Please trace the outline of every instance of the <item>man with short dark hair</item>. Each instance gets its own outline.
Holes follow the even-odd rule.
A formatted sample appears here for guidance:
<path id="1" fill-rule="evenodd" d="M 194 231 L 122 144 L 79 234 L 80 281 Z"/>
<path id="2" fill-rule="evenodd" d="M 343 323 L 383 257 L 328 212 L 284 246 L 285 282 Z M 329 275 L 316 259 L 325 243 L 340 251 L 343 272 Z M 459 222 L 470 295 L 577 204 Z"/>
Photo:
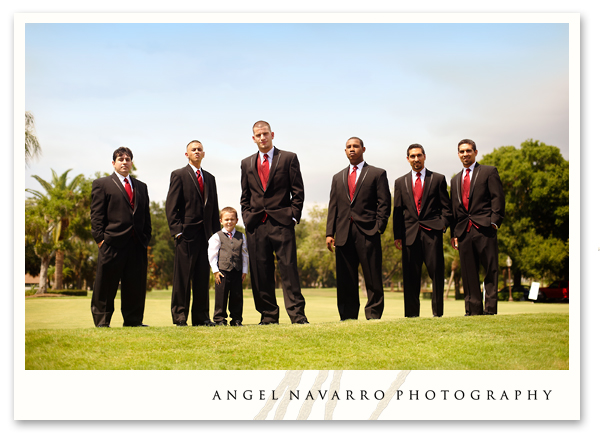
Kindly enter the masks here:
<path id="1" fill-rule="evenodd" d="M 434 317 L 441 317 L 443 313 L 444 267 L 443 234 L 452 220 L 445 176 L 431 171 L 425 168 L 426 154 L 421 144 L 411 144 L 407 150 L 407 160 L 412 169 L 409 173 L 395 180 L 393 220 L 395 245 L 402 253 L 405 317 L 420 317 L 420 294 L 422 265 L 425 264 L 432 281 L 432 311 Z"/>
<path id="2" fill-rule="evenodd" d="M 366 319 L 381 319 L 384 307 L 384 297 L 382 271 L 382 257 L 381 236 L 386 228 L 391 209 L 391 196 L 385 170 L 369 165 L 362 158 L 366 149 L 362 140 L 357 137 L 352 137 L 346 143 L 345 152 L 351 164 L 335 175 L 332 180 L 326 230 L 326 244 L 328 249 L 336 254 L 337 305 L 341 320 L 358 319 L 360 305 L 359 292 L 358 266 L 361 265 L 367 290 L 367 302 L 364 308 Z"/>
<path id="3" fill-rule="evenodd" d="M 465 304 L 466 316 L 479 315 L 497 315 L 498 255 L 497 230 L 501 225 L 505 212 L 505 202 L 502 184 L 496 167 L 476 164 L 477 148 L 475 142 L 469 139 L 463 139 L 458 144 L 458 155 L 463 165 L 463 170 L 451 179 L 451 201 L 453 217 L 452 232 L 452 246 L 459 251 L 461 270 L 465 295 Z M 484 309 L 479 279 L 479 271 L 480 265 L 484 267 L 485 305 Z"/>
<path id="4" fill-rule="evenodd" d="M 95 326 L 100 327 L 109 327 L 114 308 L 114 302 L 119 284 L 121 282 L 121 310 L 124 322 L 122 326 L 143 327 L 143 318 L 145 303 L 147 272 L 147 247 L 152 231 L 147 187 L 144 183 L 130 176 L 133 154 L 129 148 L 121 147 L 114 151 L 112 164 L 115 170 L 112 175 L 94 180 L 92 184 L 91 203 L 91 223 L 93 239 L 98 243 L 99 250 L 96 277 L 93 290 L 91 308 Z"/>
<path id="5" fill-rule="evenodd" d="M 200 165 L 205 155 L 202 143 L 196 139 L 187 144 L 185 155 L 188 159 L 188 165 L 172 172 L 165 207 L 170 230 L 175 242 L 175 253 L 171 310 L 173 324 L 180 326 L 187 326 L 187 321 L 190 310 L 191 290 L 193 289 L 193 303 L 191 307 L 192 326 L 215 326 L 210 319 L 209 294 L 210 268 L 207 251 L 209 238 L 220 229 L 216 179 Z"/>
<path id="6" fill-rule="evenodd" d="M 300 222 L 304 199 L 304 187 L 298 159 L 295 153 L 280 150 L 273 146 L 274 133 L 266 121 L 258 121 L 253 126 L 253 140 L 258 147 L 258 152 L 241 161 L 241 198 L 242 216 L 246 230 L 252 288 L 256 309 L 261 315 L 260 325 L 279 324 L 279 309 L 275 295 L 275 279 L 274 252 L 277 256 L 282 283 L 285 306 L 292 324 L 309 324 L 305 314 L 305 300 L 301 292 L 297 263 L 295 225 Z"/>

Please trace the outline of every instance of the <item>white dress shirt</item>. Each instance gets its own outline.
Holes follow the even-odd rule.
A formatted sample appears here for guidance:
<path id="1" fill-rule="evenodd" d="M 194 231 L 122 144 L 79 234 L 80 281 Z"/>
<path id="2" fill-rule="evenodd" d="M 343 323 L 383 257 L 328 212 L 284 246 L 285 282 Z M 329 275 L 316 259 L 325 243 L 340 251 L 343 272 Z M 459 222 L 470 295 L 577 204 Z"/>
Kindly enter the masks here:
<path id="1" fill-rule="evenodd" d="M 356 184 L 359 180 L 359 177 L 363 167 L 364 167 L 365 161 L 363 159 L 357 166 L 356 175 L 356 179 L 355 182 Z M 348 179 L 350 178 L 350 174 L 351 174 L 353 170 L 355 165 L 350 164 L 349 167 Z"/>
<path id="2" fill-rule="evenodd" d="M 117 171 L 116 174 L 119 178 L 124 188 L 125 186 L 125 178 L 127 178 L 131 187 L 133 195 L 134 193 L 134 189 L 132 180 L 130 176 L 125 177 L 119 173 Z"/>
<path id="3" fill-rule="evenodd" d="M 420 174 L 421 184 L 422 188 L 424 188 L 424 180 L 426 173 L 426 169 L 424 166 L 423 169 L 420 171 L 418 171 L 421 175 Z M 415 185 L 417 177 L 417 171 L 413 171 L 415 170 L 412 170 L 412 182 L 413 190 Z"/>

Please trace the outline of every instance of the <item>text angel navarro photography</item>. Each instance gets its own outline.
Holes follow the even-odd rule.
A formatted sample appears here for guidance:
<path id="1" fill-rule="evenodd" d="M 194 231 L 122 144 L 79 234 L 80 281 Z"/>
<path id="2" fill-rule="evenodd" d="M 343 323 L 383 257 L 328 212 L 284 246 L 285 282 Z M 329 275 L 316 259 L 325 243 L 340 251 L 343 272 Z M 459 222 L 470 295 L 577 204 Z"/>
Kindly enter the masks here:
<path id="1" fill-rule="evenodd" d="M 536 401 L 541 400 L 546 401 L 550 400 L 552 390 L 525 389 L 495 390 L 486 389 L 454 390 L 441 389 L 439 390 L 396 390 L 390 399 L 406 401 L 436 400 L 451 401 L 469 400 L 506 401 L 514 401 L 523 400 Z M 249 390 L 216 390 L 212 398 L 213 401 L 231 401 L 274 400 L 287 399 L 291 401 L 296 400 L 338 400 L 355 401 L 382 400 L 386 398 L 386 393 L 382 390 L 369 391 L 365 390 L 353 390 L 337 391 L 319 390 L 315 391 L 289 390 L 278 394 L 275 390 Z"/>

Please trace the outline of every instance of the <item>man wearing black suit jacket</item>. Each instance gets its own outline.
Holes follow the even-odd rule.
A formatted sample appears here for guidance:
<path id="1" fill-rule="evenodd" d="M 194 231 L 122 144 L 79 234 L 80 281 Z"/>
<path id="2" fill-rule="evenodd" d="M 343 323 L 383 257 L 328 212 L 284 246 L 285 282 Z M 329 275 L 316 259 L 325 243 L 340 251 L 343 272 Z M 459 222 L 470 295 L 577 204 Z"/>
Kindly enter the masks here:
<path id="1" fill-rule="evenodd" d="M 419 144 L 411 144 L 407 150 L 407 159 L 413 171 L 395 180 L 393 219 L 395 246 L 402 251 L 402 259 L 404 290 L 405 317 L 418 317 L 420 313 L 420 301 L 419 301 L 422 265 L 425 263 L 433 284 L 432 303 L 433 317 L 442 317 L 443 311 L 444 268 L 443 234 L 451 222 L 450 201 L 445 177 L 425 168 L 426 155 L 423 147 Z"/>
<path id="2" fill-rule="evenodd" d="M 502 184 L 497 169 L 492 166 L 487 166 L 476 163 L 477 149 L 475 142 L 469 139 L 462 139 L 458 145 L 458 155 L 463 165 L 463 170 L 451 179 L 451 202 L 453 215 L 452 234 L 452 246 L 459 251 L 462 278 L 464 287 L 466 316 L 487 314 L 492 315 L 497 314 L 498 254 L 497 231 L 503 221 L 505 210 L 505 202 Z M 482 301 L 482 294 L 479 281 L 479 268 L 481 264 L 484 268 L 485 302 L 485 310 Z"/>
<path id="3" fill-rule="evenodd" d="M 216 179 L 207 171 L 201 168 L 201 162 L 205 155 L 203 145 L 196 139 L 187 144 L 185 156 L 189 159 L 188 165 L 172 172 L 165 208 L 171 234 L 175 240 L 175 253 L 171 310 L 173 323 L 178 326 L 187 326 L 187 321 L 190 310 L 191 292 L 192 287 L 194 296 L 191 310 L 191 322 L 193 326 L 214 326 L 209 313 L 209 291 L 210 269 L 207 250 L 209 238 L 220 229 Z"/>
<path id="4" fill-rule="evenodd" d="M 350 163 L 349 168 L 345 168 L 333 177 L 327 218 L 326 239 L 327 248 L 331 251 L 335 248 L 336 259 L 337 303 L 341 320 L 358 319 L 359 307 L 358 268 L 359 262 L 362 268 L 368 296 L 365 308 L 366 319 L 380 319 L 384 308 L 381 236 L 386 228 L 391 209 L 391 198 L 387 176 L 385 170 L 369 165 L 362 158 L 366 149 L 361 139 L 352 136 L 346 143 L 345 151 Z"/>
<path id="5" fill-rule="evenodd" d="M 112 175 L 94 180 L 92 185 L 91 202 L 91 220 L 92 234 L 99 247 L 97 270 L 92 297 L 91 308 L 95 327 L 109 327 L 114 308 L 114 301 L 119 283 L 121 283 L 121 310 L 124 321 L 123 326 L 143 327 L 143 317 L 145 305 L 147 270 L 147 247 L 152 231 L 147 186 L 142 182 L 129 176 L 132 166 L 133 154 L 129 148 L 119 147 L 113 154 L 112 164 L 115 170 Z"/>
<path id="6" fill-rule="evenodd" d="M 277 149 L 273 145 L 274 134 L 266 121 L 257 121 L 253 127 L 253 141 L 257 144 L 259 151 L 241 161 L 241 198 L 242 216 L 246 231 L 252 287 L 256 310 L 261 314 L 260 325 L 279 324 L 279 309 L 275 295 L 275 270 L 273 252 L 277 256 L 282 282 L 285 307 L 292 323 L 297 324 L 309 324 L 305 314 L 305 300 L 301 292 L 297 263 L 295 232 L 295 225 L 300 221 L 304 198 L 304 187 L 297 154 Z"/>

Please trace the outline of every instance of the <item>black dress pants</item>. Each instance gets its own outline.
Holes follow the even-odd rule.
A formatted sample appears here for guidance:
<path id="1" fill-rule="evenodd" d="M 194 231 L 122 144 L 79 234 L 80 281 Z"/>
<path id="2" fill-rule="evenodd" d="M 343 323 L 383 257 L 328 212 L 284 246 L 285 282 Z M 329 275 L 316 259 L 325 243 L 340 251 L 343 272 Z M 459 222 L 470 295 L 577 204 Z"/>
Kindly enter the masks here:
<path id="1" fill-rule="evenodd" d="M 459 239 L 459 254 L 461 265 L 461 272 L 465 295 L 465 310 L 467 315 L 497 314 L 498 254 L 497 231 L 492 227 L 474 226 Z M 482 293 L 479 280 L 480 265 L 484 268 L 485 275 L 484 279 L 485 293 L 485 311 L 483 306 Z"/>
<path id="2" fill-rule="evenodd" d="M 219 284 L 215 284 L 215 304 L 213 321 L 216 323 L 222 322 L 226 323 L 228 300 L 229 302 L 229 313 L 232 321 L 242 321 L 243 303 L 242 271 L 234 269 L 230 271 L 220 271 L 223 275 Z"/>
<path id="3" fill-rule="evenodd" d="M 421 228 L 418 232 L 414 243 L 410 246 L 402 245 L 402 259 L 404 290 L 405 317 L 418 317 L 420 313 L 420 302 L 419 297 L 421 288 L 421 275 L 424 262 L 433 285 L 432 304 L 432 314 L 439 317 L 443 316 L 444 268 L 443 239 L 443 231 L 435 230 L 426 230 Z"/>
<path id="4" fill-rule="evenodd" d="M 279 323 L 279 307 L 276 300 L 275 291 L 275 265 L 274 252 L 277 257 L 277 261 L 282 281 L 284 303 L 291 322 L 295 323 L 305 318 L 305 300 L 301 292 L 297 263 L 295 231 L 293 225 L 285 226 L 268 217 L 264 223 L 260 223 L 251 231 L 246 231 L 253 296 L 256 310 L 261 314 L 261 323 Z"/>
<path id="5" fill-rule="evenodd" d="M 367 290 L 367 302 L 365 306 L 365 315 L 367 319 L 380 319 L 384 308 L 384 300 L 382 270 L 382 257 L 381 240 L 379 232 L 372 236 L 364 235 L 353 222 L 350 227 L 348 239 L 344 245 L 335 247 L 336 257 L 337 299 L 338 309 L 341 320 L 352 319 L 358 319 L 360 303 L 359 296 L 359 289 L 358 266 L 361 265 Z"/>
<path id="6" fill-rule="evenodd" d="M 186 240 L 182 237 L 176 239 L 171 310 L 173 323 L 186 322 L 190 311 L 191 293 L 193 288 L 193 302 L 191 309 L 192 325 L 199 325 L 210 319 L 209 300 L 209 291 L 210 269 L 207 252 L 208 244 L 204 236 L 204 231 L 201 229 L 194 240 Z"/>
<path id="7" fill-rule="evenodd" d="M 119 284 L 121 282 L 121 310 L 125 326 L 137 326 L 142 324 L 145 305 L 147 272 L 147 249 L 133 236 L 123 248 L 117 248 L 105 242 L 99 247 L 97 269 L 92 296 L 91 309 L 95 326 L 110 324 L 111 319 L 114 312 L 114 302 Z"/>

